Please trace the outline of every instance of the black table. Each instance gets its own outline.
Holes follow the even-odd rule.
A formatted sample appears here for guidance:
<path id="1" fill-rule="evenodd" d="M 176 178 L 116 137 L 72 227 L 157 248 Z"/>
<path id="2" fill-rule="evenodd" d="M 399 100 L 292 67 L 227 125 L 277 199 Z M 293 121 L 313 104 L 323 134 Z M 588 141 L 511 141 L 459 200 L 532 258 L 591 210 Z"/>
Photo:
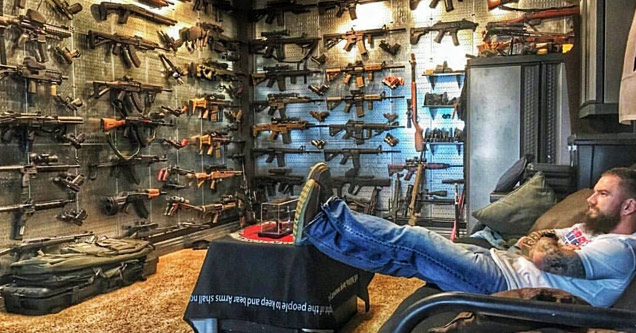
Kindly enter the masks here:
<path id="1" fill-rule="evenodd" d="M 291 244 L 250 242 L 238 239 L 235 234 L 211 242 L 196 285 L 183 318 L 198 332 L 212 332 L 229 330 L 251 332 L 294 332 L 299 328 L 318 329 L 338 329 L 357 312 L 356 296 L 362 298 L 369 307 L 367 287 L 374 275 L 335 261 L 320 253 L 312 246 L 297 247 Z"/>

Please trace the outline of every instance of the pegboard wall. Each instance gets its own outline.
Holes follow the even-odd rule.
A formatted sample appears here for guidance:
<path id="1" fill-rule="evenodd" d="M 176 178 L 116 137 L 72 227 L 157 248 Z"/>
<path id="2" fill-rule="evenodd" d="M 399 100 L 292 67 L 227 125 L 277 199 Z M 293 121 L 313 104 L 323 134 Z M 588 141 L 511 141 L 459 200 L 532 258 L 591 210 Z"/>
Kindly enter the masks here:
<path id="1" fill-rule="evenodd" d="M 513 18 L 521 14 L 497 9 L 489 12 L 485 0 L 454 1 L 454 10 L 446 13 L 443 0 L 434 8 L 429 8 L 429 1 L 421 1 L 416 10 L 411 10 L 407 0 L 392 0 L 357 5 L 357 20 L 352 20 L 346 11 L 340 18 L 333 9 L 320 16 L 316 9 L 306 13 L 285 13 L 283 26 L 268 24 L 262 20 L 255 25 L 255 35 L 261 37 L 261 33 L 287 29 L 290 37 L 314 37 L 354 30 L 378 29 L 384 25 L 391 29 L 406 28 L 406 32 L 392 33 L 374 38 L 372 43 L 367 43 L 368 55 L 362 56 L 355 45 L 350 52 L 343 50 L 344 41 L 329 49 L 321 41 L 314 53 L 315 57 L 325 54 L 327 61 L 322 67 L 309 61 L 309 69 L 317 68 L 321 70 L 340 67 L 359 61 L 369 64 L 401 65 L 405 67 L 376 72 L 374 81 L 365 80 L 363 91 L 367 94 L 385 93 L 389 96 L 404 96 L 404 99 L 393 99 L 374 103 L 372 112 L 365 106 L 365 116 L 358 119 L 353 108 L 351 113 L 343 113 L 343 104 L 330 112 L 330 116 L 322 124 L 340 124 L 354 119 L 370 123 L 386 123 L 384 113 L 396 113 L 400 125 L 405 127 L 407 122 L 407 101 L 410 97 L 410 53 L 415 54 L 416 62 L 419 125 L 425 130 L 438 128 L 464 130 L 465 123 L 454 114 L 453 107 L 423 107 L 426 93 L 447 94 L 449 99 L 460 97 L 465 75 L 437 76 L 433 82 L 422 73 L 446 62 L 453 71 L 463 71 L 469 55 L 476 56 L 487 22 Z M 342 135 L 330 136 L 328 128 L 311 128 L 304 131 L 293 131 L 290 148 L 304 147 L 308 150 L 316 150 L 309 142 L 314 139 L 328 141 L 323 149 L 362 148 L 374 148 L 380 146 L 385 150 L 397 150 L 401 152 L 376 155 L 362 155 L 359 175 L 389 178 L 387 166 L 391 164 L 403 164 L 406 159 L 420 156 L 414 147 L 414 128 L 402 128 L 388 131 L 399 140 L 399 144 L 393 148 L 383 142 L 385 132 L 357 146 L 353 140 L 342 139 Z M 460 166 L 441 170 L 427 170 L 423 189 L 430 191 L 447 191 L 447 196 L 440 199 L 453 199 L 454 185 L 442 184 L 443 179 L 462 179 L 464 156 L 463 142 L 428 145 L 424 158 L 429 162 L 447 163 Z M 287 84 L 287 91 L 314 98 L 321 98 L 349 95 L 350 89 L 355 89 L 355 79 L 348 85 L 342 82 L 342 75 L 332 82 L 327 82 L 324 73 L 307 76 L 307 84 L 300 77 L 296 85 Z M 437 22 L 459 21 L 463 19 L 477 23 L 477 30 L 461 30 L 458 34 L 459 45 L 455 46 L 449 34 L 439 43 L 434 42 L 437 32 L 422 35 L 416 45 L 410 45 L 409 28 L 429 27 Z M 286 155 L 287 167 L 293 168 L 295 174 L 305 175 L 311 165 L 324 160 L 323 154 Z M 290 105 L 287 110 L 288 117 L 297 117 L 319 125 L 309 114 L 310 110 L 327 111 L 327 102 Z M 425 204 L 421 216 L 446 221 L 454 219 L 454 207 L 450 205 Z M 567 5 L 563 0 L 520 0 L 519 8 L 546 8 Z M 352 167 L 351 162 L 340 166 L 338 157 L 328 162 L 333 176 L 341 176 Z M 396 188 L 383 188 L 380 194 L 379 207 L 386 212 Z M 253 143 L 258 147 L 284 147 L 279 139 L 273 142 L 262 133 Z M 405 84 L 393 90 L 382 84 L 382 79 L 387 76 L 397 76 L 405 79 Z M 271 88 L 260 85 L 255 87 L 255 99 L 264 99 L 268 94 L 279 92 L 275 85 Z M 257 174 L 266 174 L 266 169 L 276 168 L 276 163 L 267 164 L 262 157 L 255 160 Z M 397 54 L 392 55 L 378 47 L 382 39 L 390 45 L 397 43 L 401 46 Z M 255 71 L 276 64 L 274 60 L 255 56 Z M 308 84 L 320 87 L 323 83 L 330 86 L 324 97 L 319 96 L 308 89 Z M 299 59 L 303 56 L 297 46 L 288 46 L 288 58 Z M 268 122 L 271 117 L 263 113 L 255 113 L 255 123 Z M 373 188 L 365 186 L 358 196 L 368 200 Z M 401 194 L 405 195 L 408 185 L 414 182 L 414 177 L 409 181 L 402 181 Z M 254 2 L 256 8 L 266 8 L 268 0 L 259 0 Z M 310 4 L 316 1 L 302 1 L 298 4 Z M 558 26 L 555 30 L 567 28 Z"/>
<path id="2" fill-rule="evenodd" d="M 342 133 L 332 137 L 327 128 L 313 128 L 303 131 L 292 131 L 292 144 L 269 140 L 266 133 L 251 138 L 251 125 L 271 122 L 270 114 L 253 112 L 248 103 L 265 99 L 269 93 L 280 93 L 276 87 L 268 88 L 264 85 L 249 87 L 246 77 L 244 95 L 234 99 L 219 87 L 222 83 L 187 77 L 183 85 L 165 76 L 159 54 L 165 54 L 178 68 L 207 59 L 228 63 L 229 69 L 248 73 L 262 72 L 263 67 L 276 65 L 276 61 L 248 54 L 246 44 L 263 33 L 287 28 L 290 36 L 321 37 L 325 34 L 342 33 L 351 29 L 404 28 L 406 32 L 377 37 L 368 46 L 368 56 L 362 57 L 355 45 L 350 52 L 343 50 L 344 41 L 327 50 L 321 39 L 312 56 L 326 55 L 327 62 L 320 67 L 309 60 L 308 67 L 322 73 L 308 76 L 306 83 L 301 76 L 294 85 L 286 78 L 287 92 L 315 99 L 348 95 L 355 84 L 345 85 L 341 75 L 332 82 L 324 97 L 316 95 L 306 87 L 326 83 L 324 70 L 363 60 L 365 64 L 382 63 L 405 66 L 376 73 L 374 81 L 365 80 L 364 94 L 384 93 L 397 98 L 374 103 L 372 111 L 365 105 L 365 116 L 357 119 L 355 112 L 343 113 L 344 103 L 333 109 L 324 124 L 342 124 L 350 120 L 362 120 L 369 123 L 386 123 L 383 113 L 397 114 L 399 125 L 405 126 L 410 77 L 409 55 L 414 52 L 417 63 L 417 73 L 419 124 L 425 129 L 464 129 L 464 123 L 447 108 L 423 108 L 426 93 L 447 93 L 450 99 L 460 96 L 462 81 L 453 76 L 438 77 L 434 86 L 422 73 L 445 62 L 454 70 L 463 70 L 467 53 L 474 56 L 487 22 L 514 17 L 519 14 L 497 10 L 488 12 L 485 0 L 468 0 L 455 3 L 455 10 L 447 13 L 442 2 L 435 8 L 429 8 L 428 1 L 422 1 L 416 10 L 410 10 L 408 0 L 391 0 L 357 6 L 357 20 L 351 20 L 348 13 L 336 18 L 335 9 L 320 16 L 315 8 L 307 13 L 285 13 L 283 25 L 250 22 L 247 8 L 265 8 L 267 1 L 232 1 L 235 11 L 220 13 L 221 22 L 214 12 L 193 11 L 192 3 L 176 1 L 168 7 L 155 8 L 133 1 L 117 1 L 117 3 L 132 4 L 177 21 L 176 25 L 166 26 L 130 15 L 126 24 L 118 24 L 118 15 L 112 14 L 105 20 L 99 19 L 95 2 L 80 0 L 83 10 L 68 20 L 54 11 L 46 1 L 27 0 L 25 9 L 14 8 L 14 2 L 2 2 L 3 16 L 24 15 L 27 8 L 39 10 L 49 24 L 70 26 L 72 37 L 48 44 L 50 49 L 57 45 L 82 53 L 70 65 L 56 61 L 51 49 L 46 68 L 58 70 L 67 77 L 57 90 L 62 97 L 81 98 L 85 104 L 76 111 L 69 111 L 58 104 L 47 90 L 47 84 L 39 85 L 37 93 L 27 93 L 27 83 L 7 77 L 0 81 L 0 97 L 4 101 L 1 112 L 40 112 L 44 115 L 80 116 L 85 122 L 70 129 L 76 136 L 82 133 L 87 137 L 80 150 L 57 142 L 47 135 L 35 137 L 34 144 L 27 147 L 15 140 L 0 144 L 0 166 L 29 165 L 29 153 L 57 154 L 63 164 L 79 163 L 82 167 L 70 172 L 88 175 L 87 165 L 107 161 L 114 155 L 100 127 L 100 118 L 119 118 L 107 95 L 96 100 L 91 81 L 115 81 L 127 75 L 140 82 L 158 85 L 170 90 L 157 95 L 150 112 L 159 111 L 161 106 L 177 110 L 190 99 L 213 93 L 222 94 L 243 108 L 244 118 L 238 131 L 230 133 L 234 139 L 245 140 L 245 144 L 229 144 L 220 157 L 200 153 L 196 142 L 178 150 L 156 141 L 141 150 L 142 154 L 166 156 L 168 162 L 134 166 L 141 183 L 132 183 L 124 173 L 115 178 L 109 168 L 100 168 L 94 180 L 86 180 L 74 203 L 67 205 L 67 209 L 86 209 L 88 217 L 81 226 L 55 220 L 61 209 L 38 211 L 27 219 L 25 238 L 70 234 L 88 230 L 100 235 L 121 236 L 124 227 L 140 220 L 133 211 L 112 216 L 103 215 L 100 205 L 101 199 L 126 191 L 161 187 L 156 175 L 161 167 L 176 166 L 201 172 L 206 165 L 221 164 L 235 170 L 244 170 L 247 178 L 265 174 L 277 164 L 265 164 L 265 157 L 251 158 L 251 147 L 275 147 L 316 149 L 309 143 L 315 139 L 328 141 L 325 149 L 381 147 L 400 152 L 362 156 L 360 175 L 388 178 L 387 164 L 403 164 L 405 159 L 419 156 L 414 149 L 414 128 L 400 128 L 389 132 L 401 141 L 393 148 L 382 141 L 386 132 L 358 145 L 342 138 Z M 128 67 L 104 45 L 90 49 L 87 36 L 89 30 L 140 37 L 161 44 L 157 32 L 161 31 L 176 39 L 181 28 L 194 26 L 198 23 L 213 23 L 222 26 L 224 35 L 241 42 L 240 61 L 234 62 L 206 47 L 199 47 L 191 53 L 184 46 L 175 51 L 150 50 L 138 53 L 141 65 Z M 28 186 L 22 188 L 19 172 L 0 172 L 0 206 L 67 198 L 66 191 L 50 182 L 54 174 L 42 173 L 32 178 Z M 158 128 L 157 138 L 180 140 L 224 128 L 229 121 L 213 122 L 199 118 L 196 114 L 178 116 L 176 128 Z M 475 31 L 465 30 L 458 32 L 459 46 L 455 46 L 448 35 L 439 44 L 434 42 L 435 33 L 424 34 L 416 45 L 410 45 L 408 28 L 432 26 L 436 21 L 456 21 L 463 18 L 479 24 Z M 215 191 L 208 189 L 209 183 L 200 188 L 193 186 L 167 194 L 183 196 L 196 206 L 216 202 L 222 194 L 234 194 L 239 190 L 244 178 L 236 177 L 219 182 Z M 162 197 L 145 202 L 150 211 L 149 221 L 163 227 L 197 219 L 196 213 L 188 211 L 170 217 L 164 216 L 165 202 Z M 464 152 L 461 142 L 445 145 L 429 145 L 425 157 L 427 161 L 462 165 Z M 425 189 L 432 191 L 446 190 L 452 199 L 453 187 L 440 183 L 443 179 L 464 177 L 462 166 L 448 169 L 427 171 Z M 17 66 L 34 51 L 32 43 L 16 47 L 14 30 L 8 28 L 6 36 L 8 65 Z M 287 167 L 292 167 L 294 175 L 305 176 L 311 165 L 324 160 L 323 154 L 286 155 Z M 327 102 L 287 105 L 287 115 L 319 124 L 308 115 L 310 111 L 327 111 Z M 448 219 L 454 217 L 453 206 L 427 207 L 425 217 Z M 520 0 L 519 7 L 544 8 L 565 5 L 559 0 Z M 13 243 L 9 240 L 11 213 L 0 213 L 0 219 L 6 222 L 0 230 L 0 246 Z M 383 77 L 392 75 L 405 78 L 405 85 L 392 90 L 381 84 Z M 342 176 L 352 164 L 339 165 L 340 156 L 328 162 L 334 176 Z M 124 152 L 134 150 L 118 130 L 112 133 L 118 148 Z M 381 40 L 402 46 L 394 57 L 377 47 Z M 380 194 L 379 207 L 386 210 L 394 189 L 385 187 Z M 288 60 L 304 57 L 303 50 L 294 45 L 285 46 Z M 235 153 L 245 154 L 245 166 L 227 157 Z M 357 197 L 368 198 L 372 188 L 364 188 Z M 296 3 L 312 4 L 313 0 L 300 0 Z M 404 194 L 409 182 L 402 182 Z"/>
<path id="3" fill-rule="evenodd" d="M 161 189 L 163 184 L 157 180 L 158 171 L 163 167 L 176 166 L 202 173 L 207 165 L 223 164 L 232 169 L 241 170 L 241 163 L 226 159 L 227 153 L 242 152 L 243 146 L 231 144 L 225 148 L 221 157 L 199 153 L 199 145 L 194 141 L 178 150 L 160 141 L 164 138 L 178 141 L 225 127 L 229 121 L 213 122 L 199 117 L 199 112 L 179 116 L 167 115 L 167 119 L 175 119 L 176 127 L 158 127 L 155 140 L 147 147 L 140 150 L 140 154 L 166 156 L 167 162 L 137 165 L 132 167 L 140 181 L 136 185 L 122 168 L 118 178 L 109 167 L 98 168 L 94 180 L 88 179 L 90 164 L 106 162 L 114 155 L 101 128 L 100 118 L 122 118 L 113 107 L 108 93 L 100 98 L 94 98 L 92 81 L 112 81 L 121 79 L 126 75 L 139 82 L 162 86 L 170 90 L 158 94 L 148 111 L 152 113 L 161 111 L 161 105 L 176 110 L 188 104 L 188 100 L 212 93 L 224 94 L 227 100 L 234 99 L 219 88 L 223 81 L 214 82 L 185 76 L 183 85 L 167 76 L 159 56 L 163 54 L 176 66 L 184 69 L 191 63 L 199 63 L 206 58 L 229 64 L 229 69 L 236 69 L 248 62 L 244 58 L 236 62 L 226 61 L 224 55 L 200 46 L 192 52 L 181 46 L 177 51 L 157 49 L 137 52 L 141 65 L 126 67 L 120 56 L 114 55 L 108 45 L 89 48 L 88 35 L 89 30 L 132 37 L 137 36 L 160 45 L 159 30 L 178 40 L 180 29 L 191 27 L 203 22 L 220 25 L 224 30 L 223 34 L 234 39 L 246 39 L 239 34 L 248 32 L 234 16 L 222 12 L 220 17 L 193 10 L 193 3 L 176 1 L 171 6 L 156 8 L 133 1 L 116 1 L 121 4 L 131 4 L 177 21 L 176 25 L 164 25 L 131 15 L 125 24 L 118 24 L 119 14 L 113 13 L 103 20 L 98 17 L 97 2 L 79 0 L 84 9 L 69 20 L 54 11 L 47 1 L 26 0 L 26 9 L 15 9 L 13 1 L 3 1 L 3 15 L 9 17 L 25 14 L 27 9 L 35 9 L 46 17 L 47 23 L 71 27 L 72 37 L 59 41 L 59 46 L 79 51 L 81 55 L 70 64 L 57 61 L 51 49 L 58 44 L 49 41 L 49 60 L 44 66 L 62 72 L 67 78 L 57 89 L 62 97 L 81 98 L 84 103 L 77 111 L 73 112 L 58 104 L 48 91 L 48 84 L 39 85 L 37 93 L 27 94 L 25 84 L 10 77 L 0 81 L 0 97 L 4 101 L 1 112 L 39 112 L 43 115 L 83 117 L 83 124 L 68 128 L 76 135 L 85 134 L 86 138 L 80 149 L 55 141 L 49 136 L 36 136 L 33 144 L 28 147 L 18 140 L 0 144 L 0 166 L 29 165 L 29 153 L 58 155 L 62 164 L 80 164 L 82 168 L 69 170 L 75 174 L 84 174 L 87 178 L 76 198 L 76 203 L 67 204 L 65 209 L 85 209 L 88 215 L 81 226 L 56 220 L 62 208 L 38 211 L 27 219 L 24 238 L 64 235 L 90 231 L 97 235 L 122 236 L 126 227 L 142 220 L 131 206 L 129 212 L 108 216 L 102 211 L 101 202 L 104 197 L 113 196 L 123 191 L 134 191 L 140 189 Z M 203 205 L 217 202 L 222 194 L 235 194 L 243 180 L 241 176 L 218 182 L 216 190 L 211 190 L 209 181 L 197 188 L 196 183 L 181 190 L 168 190 L 166 195 L 144 202 L 150 213 L 147 222 L 158 224 L 158 228 L 174 226 L 181 222 L 205 223 L 194 210 L 182 211 L 173 216 L 163 216 L 166 205 L 165 197 L 178 195 L 188 199 L 194 205 Z M 56 173 L 40 173 L 31 178 L 30 186 L 22 187 L 19 172 L 0 172 L 0 206 L 20 204 L 31 200 L 36 203 L 68 198 L 67 191 L 51 182 Z M 30 42 L 24 48 L 14 47 L 11 36 L 7 33 L 7 61 L 10 66 L 20 65 L 25 57 L 32 54 Z M 0 244 L 11 245 L 10 234 L 12 213 L 0 213 L 0 220 L 5 221 L 0 229 Z M 136 150 L 123 135 L 123 131 L 113 130 L 115 146 L 126 155 Z M 248 93 L 241 98 L 235 98 L 233 104 L 240 105 L 250 97 Z M 243 133 L 239 130 L 230 134 L 239 139 Z M 182 176 L 178 182 L 188 184 Z M 141 116 L 135 111 L 133 116 Z"/>

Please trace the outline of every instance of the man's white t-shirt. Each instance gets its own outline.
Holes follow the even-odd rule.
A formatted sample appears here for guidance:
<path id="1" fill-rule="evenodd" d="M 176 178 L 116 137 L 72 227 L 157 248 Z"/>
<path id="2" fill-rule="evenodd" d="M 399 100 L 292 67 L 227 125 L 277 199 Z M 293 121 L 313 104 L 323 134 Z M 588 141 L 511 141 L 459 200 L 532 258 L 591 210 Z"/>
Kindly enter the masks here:
<path id="1" fill-rule="evenodd" d="M 584 224 L 580 223 L 568 228 L 556 230 L 561 245 L 579 245 L 580 249 L 575 251 L 582 261 L 586 275 L 586 279 L 569 277 L 550 273 L 540 270 L 529 260 L 515 252 L 492 249 L 493 258 L 502 271 L 508 284 L 508 289 L 515 289 L 532 287 L 561 289 L 582 298 L 593 305 L 607 307 L 613 305 L 629 284 L 634 276 L 636 268 L 636 233 L 631 235 L 611 234 L 592 235 L 586 232 Z"/>

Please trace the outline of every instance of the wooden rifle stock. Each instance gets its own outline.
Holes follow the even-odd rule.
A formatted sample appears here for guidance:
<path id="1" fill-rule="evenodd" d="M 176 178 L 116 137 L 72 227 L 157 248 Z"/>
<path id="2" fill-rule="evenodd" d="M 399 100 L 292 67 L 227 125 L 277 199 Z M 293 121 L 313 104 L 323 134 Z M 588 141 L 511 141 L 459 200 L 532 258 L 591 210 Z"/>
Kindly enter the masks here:
<path id="1" fill-rule="evenodd" d="M 420 126 L 418 122 L 417 115 L 417 96 L 416 71 L 416 65 L 415 56 L 412 52 L 410 61 L 411 67 L 411 80 L 412 78 L 411 87 L 411 105 L 412 111 L 411 115 L 412 119 L 412 123 L 415 127 L 415 139 L 414 137 L 415 147 L 416 151 L 420 152 L 424 150 L 424 145 L 423 130 Z"/>
<path id="2" fill-rule="evenodd" d="M 418 212 L 416 212 L 416 205 L 418 197 L 420 187 L 423 175 L 425 169 L 424 166 L 424 162 L 420 162 L 417 168 L 415 181 L 413 185 L 411 196 L 411 200 L 409 204 L 409 219 L 408 224 L 412 226 L 416 225 L 417 218 L 418 216 Z"/>

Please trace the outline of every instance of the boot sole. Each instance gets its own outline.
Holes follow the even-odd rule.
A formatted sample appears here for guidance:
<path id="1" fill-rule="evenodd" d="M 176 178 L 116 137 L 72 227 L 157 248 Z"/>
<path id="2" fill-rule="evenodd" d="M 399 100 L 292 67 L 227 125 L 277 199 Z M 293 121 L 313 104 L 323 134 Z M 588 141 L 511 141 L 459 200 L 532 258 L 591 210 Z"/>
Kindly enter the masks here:
<path id="1" fill-rule="evenodd" d="M 315 181 L 319 181 L 318 180 L 313 178 L 317 172 L 326 170 L 327 168 L 327 164 L 323 162 L 319 162 L 313 166 L 312 167 L 309 172 L 306 179 L 308 180 L 310 179 L 314 179 Z"/>
<path id="2" fill-rule="evenodd" d="M 314 191 L 319 191 L 318 183 L 313 179 L 309 179 L 305 184 L 300 194 L 297 205 L 295 218 L 294 220 L 292 233 L 294 238 L 294 243 L 299 246 L 300 242 L 300 236 L 302 236 L 302 232 L 305 224 L 304 217 L 310 202 L 308 202 L 314 195 Z"/>

